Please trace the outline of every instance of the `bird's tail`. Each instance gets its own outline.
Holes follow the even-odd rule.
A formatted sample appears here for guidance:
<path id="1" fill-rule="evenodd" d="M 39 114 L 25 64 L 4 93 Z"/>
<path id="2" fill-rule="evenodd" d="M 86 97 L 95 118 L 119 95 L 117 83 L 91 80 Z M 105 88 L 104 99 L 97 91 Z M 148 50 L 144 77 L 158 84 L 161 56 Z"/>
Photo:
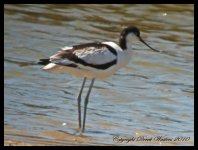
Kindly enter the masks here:
<path id="1" fill-rule="evenodd" d="M 38 63 L 38 64 L 42 65 L 46 65 L 50 63 L 50 60 L 48 59 L 40 59 Z"/>

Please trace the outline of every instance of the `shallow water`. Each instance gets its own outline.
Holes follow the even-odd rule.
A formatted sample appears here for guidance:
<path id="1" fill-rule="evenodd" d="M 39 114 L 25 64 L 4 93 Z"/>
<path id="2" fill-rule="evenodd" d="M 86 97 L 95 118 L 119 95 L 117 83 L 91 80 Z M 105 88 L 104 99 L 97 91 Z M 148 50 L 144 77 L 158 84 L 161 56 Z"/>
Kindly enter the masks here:
<path id="1" fill-rule="evenodd" d="M 194 5 L 142 5 L 128 5 L 130 4 L 116 5 L 109 4 L 107 5 L 4 5 L 4 93 L 5 97 L 4 102 L 4 139 L 18 140 L 28 142 L 34 145 L 194 145 Z M 45 58 L 55 53 L 60 47 L 94 41 L 112 41 L 117 42 L 120 32 L 122 28 L 130 25 L 137 26 L 141 31 L 141 35 L 145 41 L 155 48 L 165 51 L 167 53 L 157 53 L 149 51 L 144 45 L 137 43 L 134 44 L 134 54 L 129 64 L 114 75 L 106 80 L 96 80 L 90 99 L 88 106 L 86 125 L 86 132 L 81 136 L 77 131 L 78 126 L 77 113 L 77 103 L 76 99 L 82 80 L 67 74 L 52 74 L 42 71 L 40 66 L 35 63 L 41 58 Z M 184 137 L 179 140 L 173 141 L 177 137 Z M 133 137 L 137 139 L 132 141 Z"/>

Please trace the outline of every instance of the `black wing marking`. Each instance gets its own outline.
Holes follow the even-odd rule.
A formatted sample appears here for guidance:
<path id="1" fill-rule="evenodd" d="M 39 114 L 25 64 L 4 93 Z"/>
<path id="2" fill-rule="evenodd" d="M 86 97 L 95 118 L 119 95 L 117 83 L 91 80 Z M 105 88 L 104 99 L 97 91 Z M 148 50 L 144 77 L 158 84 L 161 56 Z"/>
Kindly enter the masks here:
<path id="1" fill-rule="evenodd" d="M 88 47 L 95 47 L 97 49 L 103 47 L 107 47 L 109 51 L 111 51 L 116 57 L 117 55 L 117 51 L 113 48 L 110 46 L 106 44 L 101 43 L 97 42 L 99 43 L 89 43 L 78 45 L 74 45 L 73 48 L 75 50 L 79 50 L 86 49 Z"/>
<path id="2" fill-rule="evenodd" d="M 110 46 L 106 44 L 98 43 L 85 43 L 87 44 L 76 45 L 70 48 L 59 51 L 54 55 L 50 57 L 50 60 L 46 61 L 48 60 L 43 59 L 43 61 L 39 64 L 43 63 L 42 64 L 51 62 L 55 64 L 72 67 L 77 67 L 81 65 L 82 66 L 87 66 L 98 69 L 106 69 L 117 63 L 117 58 L 116 60 L 117 54 L 117 53 L 115 49 Z M 98 54 L 100 58 L 98 60 Z"/>

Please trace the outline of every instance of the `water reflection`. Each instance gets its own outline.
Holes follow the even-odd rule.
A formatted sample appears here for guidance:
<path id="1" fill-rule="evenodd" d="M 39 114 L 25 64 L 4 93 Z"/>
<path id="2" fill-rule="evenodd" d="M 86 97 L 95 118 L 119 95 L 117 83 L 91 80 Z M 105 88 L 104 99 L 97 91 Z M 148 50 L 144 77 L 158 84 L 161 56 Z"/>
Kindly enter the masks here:
<path id="1" fill-rule="evenodd" d="M 4 93 L 5 97 L 4 102 L 4 135 L 5 139 L 17 140 L 30 143 L 34 145 L 194 145 L 194 74 L 194 5 L 188 5 L 184 4 L 178 5 L 124 5 L 114 5 L 110 4 L 100 5 L 21 5 L 17 5 L 4 5 L 4 67 L 5 71 L 4 76 Z M 142 45 L 134 43 L 134 54 L 131 62 L 126 68 L 119 71 L 113 76 L 108 79 L 103 81 L 97 80 L 92 93 L 88 107 L 87 118 L 87 130 L 84 136 L 77 135 L 77 107 L 76 98 L 81 80 L 66 74 L 60 75 L 50 74 L 42 71 L 39 66 L 35 65 L 38 59 L 53 55 L 60 47 L 94 41 L 112 41 L 117 42 L 121 29 L 132 25 L 137 26 L 142 31 L 141 35 L 149 45 L 157 49 L 163 50 L 163 53 L 155 53 L 147 51 L 147 48 Z M 162 135 L 166 135 L 170 137 L 183 136 L 189 136 L 191 141 L 175 142 L 146 142 L 116 143 L 112 139 L 115 134 L 121 137 L 133 137 L 141 135 L 153 136 Z M 65 126 L 61 125 L 66 122 Z"/>

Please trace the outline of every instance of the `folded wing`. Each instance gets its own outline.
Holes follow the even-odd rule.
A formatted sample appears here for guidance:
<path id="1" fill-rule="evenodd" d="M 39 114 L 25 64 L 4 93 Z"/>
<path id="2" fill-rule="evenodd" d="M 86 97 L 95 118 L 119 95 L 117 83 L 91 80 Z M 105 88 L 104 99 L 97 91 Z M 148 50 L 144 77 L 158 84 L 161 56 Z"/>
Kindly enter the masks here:
<path id="1" fill-rule="evenodd" d="M 106 69 L 110 67 L 116 63 L 116 57 L 117 57 L 113 51 L 111 47 L 111 50 L 108 45 L 103 44 L 99 43 L 89 43 L 87 44 L 74 46 L 72 47 L 66 47 L 64 48 L 56 54 L 50 57 L 50 62 L 55 64 L 60 65 L 72 67 L 87 67 L 85 68 L 89 67 L 99 69 Z"/>

